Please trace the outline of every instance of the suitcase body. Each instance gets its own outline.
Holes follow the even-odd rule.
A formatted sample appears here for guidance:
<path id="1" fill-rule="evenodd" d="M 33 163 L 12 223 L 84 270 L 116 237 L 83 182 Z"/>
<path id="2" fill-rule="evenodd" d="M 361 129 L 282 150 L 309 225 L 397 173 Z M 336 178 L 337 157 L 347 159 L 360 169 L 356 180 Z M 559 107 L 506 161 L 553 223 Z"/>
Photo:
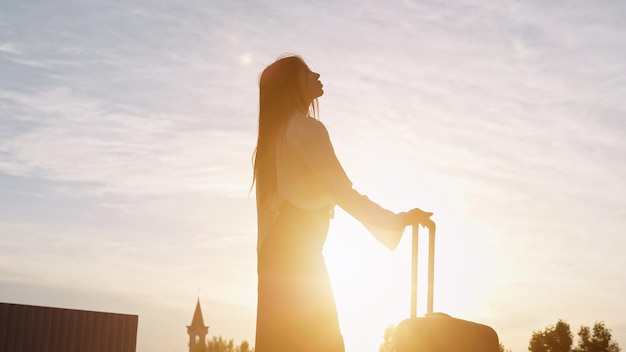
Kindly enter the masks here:
<path id="1" fill-rule="evenodd" d="M 498 352 L 500 346 L 498 336 L 494 329 L 486 325 L 455 318 L 443 313 L 433 313 L 434 254 L 435 228 L 434 223 L 429 229 L 428 287 L 427 312 L 425 317 L 416 317 L 417 295 L 417 274 L 418 240 L 418 225 L 413 225 L 412 254 L 412 277 L 411 300 L 411 313 L 410 318 L 403 321 L 397 326 L 395 339 L 397 352 Z"/>

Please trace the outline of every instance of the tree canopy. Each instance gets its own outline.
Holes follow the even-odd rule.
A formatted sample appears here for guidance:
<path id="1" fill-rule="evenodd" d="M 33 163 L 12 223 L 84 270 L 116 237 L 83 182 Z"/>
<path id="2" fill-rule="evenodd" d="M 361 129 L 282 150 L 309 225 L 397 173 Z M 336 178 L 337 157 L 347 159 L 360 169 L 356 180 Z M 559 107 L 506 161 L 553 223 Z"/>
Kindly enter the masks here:
<path id="1" fill-rule="evenodd" d="M 534 352 L 571 352 L 571 350 L 573 339 L 569 324 L 560 319 L 555 325 L 549 326 L 541 331 L 533 331 L 531 339 L 529 343 L 529 351 Z"/>
<path id="2" fill-rule="evenodd" d="M 603 322 L 596 322 L 591 330 L 588 326 L 581 326 L 581 327 L 578 333 L 579 339 L 577 347 L 572 351 L 577 352 L 619 352 L 622 350 L 617 343 L 611 340 L 612 339 L 611 330 L 606 328 Z"/>
<path id="3" fill-rule="evenodd" d="M 573 339 L 569 324 L 560 319 L 555 325 L 549 326 L 540 331 L 534 331 L 530 340 L 528 350 L 531 352 L 620 352 L 621 350 L 617 342 L 612 341 L 611 330 L 605 327 L 604 322 L 596 322 L 592 328 L 585 326 L 581 326 L 578 335 L 578 343 L 576 347 L 572 349 Z"/>
<path id="4" fill-rule="evenodd" d="M 236 346 L 233 339 L 228 340 L 224 338 L 220 335 L 219 337 L 214 336 L 209 340 L 207 342 L 207 352 L 253 352 L 253 349 L 251 349 L 248 342 L 244 340 L 240 345 Z"/>
<path id="5" fill-rule="evenodd" d="M 556 324 L 549 326 L 542 330 L 533 331 L 528 348 L 529 352 L 622 352 L 618 343 L 612 340 L 611 330 L 607 328 L 603 322 L 596 322 L 591 328 L 587 326 L 581 326 L 578 333 L 577 345 L 573 348 L 574 338 L 569 325 L 565 320 L 558 320 Z M 390 324 L 385 328 L 383 340 L 379 346 L 378 352 L 396 352 L 396 343 L 395 339 L 396 325 Z M 501 352 L 512 352 L 501 343 L 499 350 Z M 231 352 L 230 350 L 225 350 L 224 352 Z M 221 350 L 215 352 L 223 352 Z M 244 350 L 241 352 L 249 352 Z"/>
<path id="6" fill-rule="evenodd" d="M 396 335 L 396 326 L 392 324 L 389 324 L 385 329 L 383 337 L 383 342 L 380 344 L 378 352 L 395 352 L 396 350 L 395 333 Z"/>

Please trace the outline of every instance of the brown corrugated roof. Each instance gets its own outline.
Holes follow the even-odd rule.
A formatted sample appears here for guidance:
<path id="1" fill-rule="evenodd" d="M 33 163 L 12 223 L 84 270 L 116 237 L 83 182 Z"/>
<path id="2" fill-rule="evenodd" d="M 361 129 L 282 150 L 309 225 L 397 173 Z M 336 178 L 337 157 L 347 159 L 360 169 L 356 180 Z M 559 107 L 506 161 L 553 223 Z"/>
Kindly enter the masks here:
<path id="1" fill-rule="evenodd" d="M 135 352 L 137 335 L 138 315 L 132 315 L 69 309 L 5 303 L 0 303 L 0 351 L 15 352 Z"/>

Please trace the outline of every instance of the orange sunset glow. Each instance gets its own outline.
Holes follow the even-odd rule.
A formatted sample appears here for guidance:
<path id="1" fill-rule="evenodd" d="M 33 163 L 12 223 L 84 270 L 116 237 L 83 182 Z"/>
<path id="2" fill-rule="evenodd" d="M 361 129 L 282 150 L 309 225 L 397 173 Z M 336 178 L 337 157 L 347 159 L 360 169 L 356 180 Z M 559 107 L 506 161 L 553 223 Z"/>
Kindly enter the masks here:
<path id="1" fill-rule="evenodd" d="M 199 299 L 209 335 L 254 344 L 257 302 L 257 223 L 252 158 L 257 140 L 260 73 L 280 55 L 297 53 L 319 75 L 325 92 L 319 99 L 319 120 L 326 126 L 337 156 L 355 188 L 385 208 L 398 213 L 416 207 L 432 212 L 437 226 L 434 311 L 492 326 L 507 351 L 526 352 L 533 333 L 562 320 L 571 325 L 575 342 L 579 327 L 604 321 L 615 341 L 626 347 L 626 258 L 626 80 L 626 2 L 451 1 L 388 0 L 288 1 L 55 1 L 25 0 L 0 3 L 0 302 L 138 315 L 137 352 L 189 352 L 187 329 Z M 395 251 L 382 246 L 360 223 L 337 206 L 323 252 L 330 275 L 346 352 L 378 352 L 386 327 L 409 317 L 411 238 L 408 227 Z M 426 313 L 426 229 L 422 230 L 418 313 Z"/>

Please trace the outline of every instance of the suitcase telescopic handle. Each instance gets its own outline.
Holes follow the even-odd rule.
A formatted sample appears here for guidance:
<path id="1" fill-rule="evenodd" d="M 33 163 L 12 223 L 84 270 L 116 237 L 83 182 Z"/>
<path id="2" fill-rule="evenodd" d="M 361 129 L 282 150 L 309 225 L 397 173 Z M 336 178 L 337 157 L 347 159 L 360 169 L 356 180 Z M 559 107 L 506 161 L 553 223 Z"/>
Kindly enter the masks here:
<path id="1" fill-rule="evenodd" d="M 411 307 L 410 318 L 417 318 L 417 294 L 418 272 L 418 260 L 419 238 L 419 225 L 415 223 L 412 227 L 412 266 L 411 279 L 412 283 L 411 288 Z M 434 260 L 436 224 L 432 222 L 428 225 L 429 235 L 428 267 L 428 285 L 427 308 L 426 315 L 433 313 L 434 280 Z"/>

